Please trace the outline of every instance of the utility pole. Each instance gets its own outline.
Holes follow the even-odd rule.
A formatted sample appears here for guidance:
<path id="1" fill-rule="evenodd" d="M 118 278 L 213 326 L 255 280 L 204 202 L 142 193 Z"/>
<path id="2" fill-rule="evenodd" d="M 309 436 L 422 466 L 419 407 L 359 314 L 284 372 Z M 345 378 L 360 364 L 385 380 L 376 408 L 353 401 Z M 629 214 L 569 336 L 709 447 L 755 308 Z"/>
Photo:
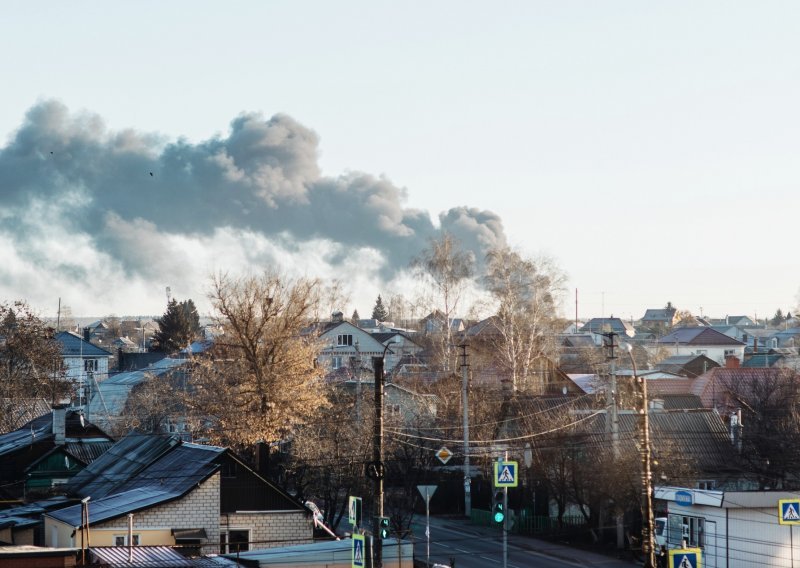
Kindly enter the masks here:
<path id="1" fill-rule="evenodd" d="M 373 361 L 375 389 L 375 421 L 374 432 L 373 461 L 369 474 L 375 482 L 375 510 L 373 518 L 374 562 L 374 568 L 382 568 L 382 541 L 379 528 L 379 520 L 384 514 L 384 490 L 383 483 L 384 475 L 383 452 L 383 405 L 384 383 L 384 357 L 373 357 Z"/>
<path id="2" fill-rule="evenodd" d="M 467 362 L 467 344 L 465 343 L 459 346 L 462 350 L 462 361 L 461 365 L 462 373 L 462 396 L 463 418 L 463 434 L 464 438 L 463 443 L 464 467 L 464 508 L 466 517 L 471 517 L 471 485 L 470 462 L 469 437 L 469 420 L 468 397 L 468 374 L 469 366 Z"/>
<path id="3" fill-rule="evenodd" d="M 618 462 L 620 457 L 619 436 L 618 399 L 617 374 L 616 363 L 617 357 L 615 353 L 617 333 L 613 332 L 609 332 L 602 335 L 608 340 L 607 346 L 609 350 L 608 358 L 610 365 L 610 379 L 607 393 L 608 403 L 606 421 L 606 429 L 610 436 L 614 461 Z M 624 519 L 618 505 L 615 503 L 616 540 L 617 550 L 623 550 L 625 545 L 624 538 Z"/>

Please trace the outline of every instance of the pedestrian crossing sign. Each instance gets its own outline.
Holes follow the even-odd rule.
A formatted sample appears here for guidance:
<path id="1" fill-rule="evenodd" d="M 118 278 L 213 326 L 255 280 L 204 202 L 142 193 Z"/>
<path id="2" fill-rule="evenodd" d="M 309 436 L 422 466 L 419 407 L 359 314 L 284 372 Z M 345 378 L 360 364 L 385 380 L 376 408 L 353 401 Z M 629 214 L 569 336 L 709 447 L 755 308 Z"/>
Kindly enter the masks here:
<path id="1" fill-rule="evenodd" d="M 499 461 L 494 463 L 494 486 L 499 488 L 506 487 L 518 487 L 518 463 L 515 461 Z"/>
<path id="2" fill-rule="evenodd" d="M 365 561 L 365 539 L 364 535 L 352 534 L 352 568 L 363 568 L 366 566 Z"/>
<path id="3" fill-rule="evenodd" d="M 784 499 L 779 501 L 779 523 L 785 525 L 800 525 L 800 499 Z"/>
<path id="4" fill-rule="evenodd" d="M 677 549 L 669 550 L 669 568 L 702 568 L 702 554 L 701 549 L 695 548 L 687 548 L 683 549 Z"/>

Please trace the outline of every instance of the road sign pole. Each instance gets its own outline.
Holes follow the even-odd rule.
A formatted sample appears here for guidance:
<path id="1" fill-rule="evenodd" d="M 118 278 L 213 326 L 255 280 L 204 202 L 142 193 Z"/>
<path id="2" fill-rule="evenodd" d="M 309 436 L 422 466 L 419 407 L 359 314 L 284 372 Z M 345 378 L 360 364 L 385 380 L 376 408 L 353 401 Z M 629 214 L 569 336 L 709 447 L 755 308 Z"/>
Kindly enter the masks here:
<path id="1" fill-rule="evenodd" d="M 429 493 L 429 489 L 427 486 L 425 490 L 426 512 L 426 533 L 427 539 L 426 560 L 428 567 L 430 564 L 430 533 L 429 512 L 430 508 L 429 506 L 430 500 Z"/>
<path id="2" fill-rule="evenodd" d="M 503 487 L 503 494 L 504 510 L 506 514 L 504 518 L 503 527 L 503 568 L 507 568 L 508 562 L 508 532 L 509 528 L 508 499 L 508 487 Z"/>

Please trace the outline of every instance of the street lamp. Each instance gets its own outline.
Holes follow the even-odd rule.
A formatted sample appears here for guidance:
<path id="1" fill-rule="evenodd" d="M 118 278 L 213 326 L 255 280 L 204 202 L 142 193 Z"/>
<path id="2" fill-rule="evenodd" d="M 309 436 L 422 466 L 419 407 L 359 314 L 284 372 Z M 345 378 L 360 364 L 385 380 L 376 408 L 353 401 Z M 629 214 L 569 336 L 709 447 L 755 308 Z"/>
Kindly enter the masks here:
<path id="1" fill-rule="evenodd" d="M 643 518 L 642 535 L 642 551 L 645 558 L 644 568 L 656 568 L 654 539 L 654 525 L 651 483 L 651 455 L 649 433 L 648 401 L 646 379 L 638 376 L 636 364 L 632 354 L 632 345 L 623 342 L 622 347 L 628 354 L 632 365 L 634 381 L 638 382 L 641 386 L 642 406 L 639 410 L 640 418 L 640 427 L 641 482 Z"/>

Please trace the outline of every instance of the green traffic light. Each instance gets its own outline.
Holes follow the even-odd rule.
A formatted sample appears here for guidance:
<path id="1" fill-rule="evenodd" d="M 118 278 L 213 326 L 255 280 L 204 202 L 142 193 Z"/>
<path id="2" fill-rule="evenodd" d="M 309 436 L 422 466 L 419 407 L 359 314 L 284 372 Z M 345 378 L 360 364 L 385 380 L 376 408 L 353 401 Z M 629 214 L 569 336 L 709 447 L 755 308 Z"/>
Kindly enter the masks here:
<path id="1" fill-rule="evenodd" d="M 494 521 L 497 523 L 502 523 L 504 519 L 505 515 L 502 511 L 496 511 L 494 514 Z"/>
<path id="2" fill-rule="evenodd" d="M 389 534 L 389 529 L 390 519 L 387 517 L 381 517 L 379 520 L 379 529 L 380 539 L 384 539 L 388 538 Z"/>

